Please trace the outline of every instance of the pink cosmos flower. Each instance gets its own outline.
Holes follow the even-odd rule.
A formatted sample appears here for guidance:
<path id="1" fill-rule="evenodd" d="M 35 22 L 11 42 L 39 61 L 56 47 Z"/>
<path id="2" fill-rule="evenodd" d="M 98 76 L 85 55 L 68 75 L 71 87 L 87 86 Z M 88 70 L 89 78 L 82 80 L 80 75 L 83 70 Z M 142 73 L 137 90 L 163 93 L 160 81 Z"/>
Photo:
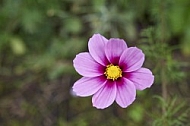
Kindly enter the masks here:
<path id="1" fill-rule="evenodd" d="M 103 109 L 111 105 L 114 101 L 123 108 L 125 108 L 131 104 L 135 100 L 136 94 L 136 90 L 143 90 L 150 87 L 153 83 L 154 77 L 149 69 L 142 67 L 145 57 L 142 51 L 135 47 L 130 47 L 128 48 L 125 41 L 121 39 L 116 38 L 112 38 L 108 40 L 104 37 L 99 34 L 94 34 L 90 39 L 88 43 L 89 52 L 85 52 L 77 54 L 73 61 L 74 67 L 79 74 L 83 76 L 83 77 L 74 83 L 73 90 L 77 96 L 86 97 L 84 96 L 89 96 L 93 95 L 92 100 L 93 106 L 99 109 Z"/>

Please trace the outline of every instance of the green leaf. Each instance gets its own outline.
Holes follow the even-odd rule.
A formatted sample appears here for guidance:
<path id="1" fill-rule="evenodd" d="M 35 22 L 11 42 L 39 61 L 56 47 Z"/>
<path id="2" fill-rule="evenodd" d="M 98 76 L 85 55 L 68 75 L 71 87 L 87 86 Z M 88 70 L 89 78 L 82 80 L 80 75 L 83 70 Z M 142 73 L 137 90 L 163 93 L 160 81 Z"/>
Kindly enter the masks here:
<path id="1" fill-rule="evenodd" d="M 21 55 L 25 53 L 26 51 L 26 47 L 22 39 L 20 38 L 12 38 L 10 41 L 10 45 L 14 54 L 19 55 Z"/>

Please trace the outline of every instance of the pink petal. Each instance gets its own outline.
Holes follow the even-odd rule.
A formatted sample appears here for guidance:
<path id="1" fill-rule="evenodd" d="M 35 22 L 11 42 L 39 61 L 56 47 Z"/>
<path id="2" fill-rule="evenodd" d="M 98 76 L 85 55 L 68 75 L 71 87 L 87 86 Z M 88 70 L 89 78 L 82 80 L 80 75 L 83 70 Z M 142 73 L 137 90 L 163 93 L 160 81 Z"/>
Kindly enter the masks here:
<path id="1" fill-rule="evenodd" d="M 78 96 L 83 96 L 81 97 L 93 95 L 95 93 L 103 86 L 105 85 L 106 79 L 102 77 L 93 77 L 95 78 L 82 77 L 82 78 L 75 82 L 74 87 L 73 85 L 73 90 L 76 94 Z"/>
<path id="2" fill-rule="evenodd" d="M 116 100 L 117 104 L 121 106 L 123 108 L 125 108 L 131 104 L 132 104 L 135 99 L 136 95 L 136 90 L 134 84 L 130 81 L 127 79 L 123 78 L 118 81 L 117 82 L 117 93 Z"/>
<path id="3" fill-rule="evenodd" d="M 107 58 L 109 61 L 110 62 L 114 64 L 118 64 L 119 60 L 119 59 L 121 55 L 127 47 L 127 45 L 125 41 L 121 39 L 119 39 L 113 38 L 109 40 L 105 47 L 105 51 Z"/>
<path id="4" fill-rule="evenodd" d="M 93 106 L 99 109 L 103 109 L 106 108 L 111 105 L 114 101 L 116 97 L 116 86 L 115 81 L 107 81 L 107 82 L 98 92 L 93 95 L 92 100 Z"/>
<path id="5" fill-rule="evenodd" d="M 124 73 L 125 72 L 129 72 L 137 70 L 137 69 L 141 68 L 141 67 L 143 64 L 145 58 L 144 57 L 144 53 L 142 52 L 143 51 L 135 47 L 129 47 L 131 48 L 127 48 L 123 53 L 120 58 L 119 63 Z"/>
<path id="6" fill-rule="evenodd" d="M 90 38 L 88 45 L 89 51 L 92 57 L 99 63 L 105 66 L 106 66 L 108 62 L 106 57 L 105 54 L 105 46 L 108 40 L 106 38 L 99 34 L 95 34 L 91 37 L 93 38 Z"/>
<path id="7" fill-rule="evenodd" d="M 143 90 L 147 88 L 151 87 L 151 84 L 152 86 L 154 80 L 154 76 L 153 76 L 151 71 L 149 69 L 145 68 L 141 68 L 136 71 L 132 71 L 134 72 L 127 73 L 127 78 L 133 82 L 134 83 L 137 90 Z"/>
<path id="8" fill-rule="evenodd" d="M 89 53 L 85 52 L 83 53 L 79 53 L 81 54 L 76 55 L 75 59 L 73 61 L 74 65 L 73 63 L 74 67 L 79 74 L 86 77 L 94 77 L 102 75 L 104 73 L 104 69 L 103 66 L 98 63 L 93 59 Z"/>

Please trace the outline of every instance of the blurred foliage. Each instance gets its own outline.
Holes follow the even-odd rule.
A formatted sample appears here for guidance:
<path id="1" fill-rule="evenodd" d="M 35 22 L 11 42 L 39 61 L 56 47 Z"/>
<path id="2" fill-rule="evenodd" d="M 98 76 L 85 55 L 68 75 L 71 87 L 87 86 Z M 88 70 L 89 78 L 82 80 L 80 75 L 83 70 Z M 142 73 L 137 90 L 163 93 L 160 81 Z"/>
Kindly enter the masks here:
<path id="1" fill-rule="evenodd" d="M 184 121 L 185 123 L 188 117 L 188 113 L 190 109 L 185 109 L 186 105 L 185 107 L 185 102 L 177 103 L 177 98 L 175 97 L 170 101 L 169 102 L 165 101 L 162 97 L 156 96 L 154 97 L 156 98 L 161 102 L 161 106 L 164 106 L 166 108 L 166 112 L 160 117 L 156 117 L 156 118 L 153 123 L 153 126 L 161 126 L 165 125 L 174 126 L 179 126 L 190 125 L 189 121 L 188 124 L 184 124 Z"/>
<path id="2" fill-rule="evenodd" d="M 167 126 L 188 126 L 189 114 L 189 95 L 190 88 L 189 83 L 190 71 L 190 15 L 189 0 L 146 0 L 142 1 L 138 0 L 90 0 L 56 0 L 52 1 L 42 0 L 0 0 L 0 125 L 5 126 L 95 126 L 99 125 L 104 126 L 158 126 L 162 125 Z M 80 98 L 73 95 L 71 88 L 74 82 L 81 77 L 75 71 L 72 65 L 72 61 L 76 54 L 80 52 L 87 51 L 87 45 L 88 39 L 95 33 L 100 33 L 108 38 L 115 37 L 124 39 L 129 46 L 137 46 L 141 48 L 146 55 L 146 63 L 143 65 L 153 70 L 155 77 L 155 83 L 150 89 L 137 93 L 137 99 L 132 105 L 125 109 L 120 108 L 115 104 L 104 110 L 98 110 L 92 107 L 91 102 L 91 98 Z M 152 97 L 159 94 L 157 101 Z M 161 100 L 163 104 L 159 104 Z"/>

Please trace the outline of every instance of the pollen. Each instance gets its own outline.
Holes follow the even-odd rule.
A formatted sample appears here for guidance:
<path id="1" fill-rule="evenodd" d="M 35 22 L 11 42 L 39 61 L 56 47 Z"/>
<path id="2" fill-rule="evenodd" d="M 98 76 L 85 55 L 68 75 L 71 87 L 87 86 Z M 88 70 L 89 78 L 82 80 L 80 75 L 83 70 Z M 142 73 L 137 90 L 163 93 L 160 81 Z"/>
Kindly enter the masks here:
<path id="1" fill-rule="evenodd" d="M 108 79 L 112 79 L 113 81 L 119 79 L 117 78 L 122 77 L 122 71 L 119 66 L 116 66 L 112 64 L 108 65 L 107 65 L 104 73 L 107 78 Z"/>

